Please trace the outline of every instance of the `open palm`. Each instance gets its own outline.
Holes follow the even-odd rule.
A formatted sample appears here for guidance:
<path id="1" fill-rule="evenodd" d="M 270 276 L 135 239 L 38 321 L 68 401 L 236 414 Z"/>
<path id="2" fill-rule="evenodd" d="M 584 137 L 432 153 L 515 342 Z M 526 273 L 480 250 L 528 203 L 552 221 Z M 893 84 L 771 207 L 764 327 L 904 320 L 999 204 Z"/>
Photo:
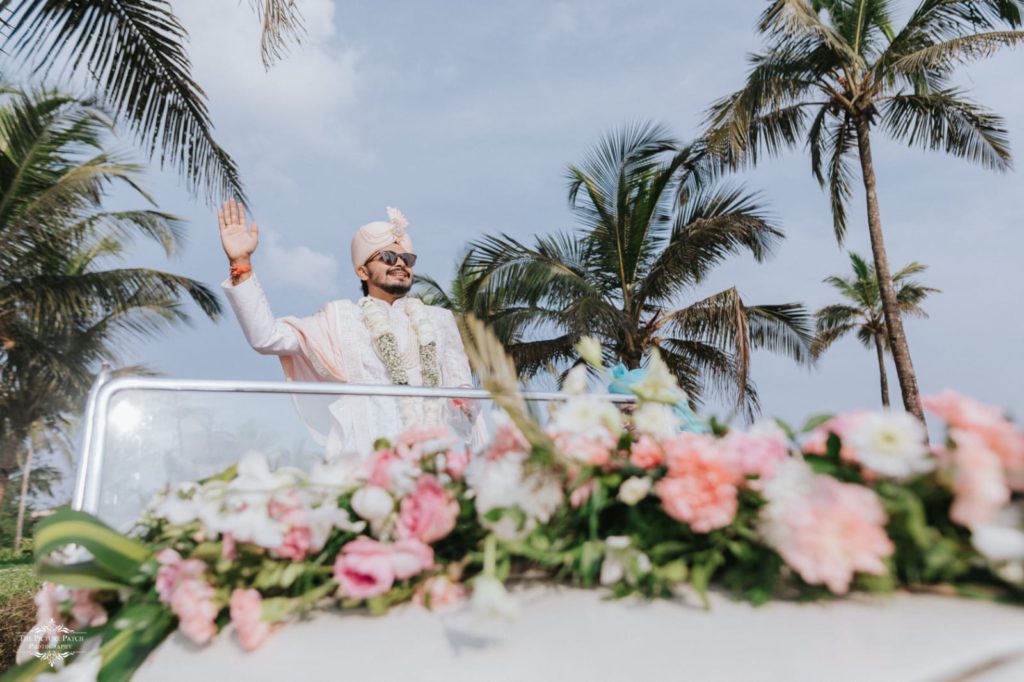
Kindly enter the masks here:
<path id="1" fill-rule="evenodd" d="M 218 219 L 222 244 L 225 252 L 229 259 L 234 261 L 247 259 L 255 250 L 258 244 L 258 227 L 256 223 L 252 224 L 251 230 L 247 227 L 244 206 L 233 198 L 223 204 L 218 211 Z"/>

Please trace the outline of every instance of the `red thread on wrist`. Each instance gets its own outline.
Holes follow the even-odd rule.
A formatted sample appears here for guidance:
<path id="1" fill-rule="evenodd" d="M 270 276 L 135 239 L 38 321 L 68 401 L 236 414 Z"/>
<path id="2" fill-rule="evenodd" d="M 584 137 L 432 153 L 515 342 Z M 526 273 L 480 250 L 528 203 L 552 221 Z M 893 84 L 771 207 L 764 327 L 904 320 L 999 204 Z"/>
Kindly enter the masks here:
<path id="1" fill-rule="evenodd" d="M 251 272 L 252 269 L 251 264 L 246 264 L 242 265 L 234 265 L 230 266 L 230 275 L 234 278 L 238 277 L 245 273 Z"/>

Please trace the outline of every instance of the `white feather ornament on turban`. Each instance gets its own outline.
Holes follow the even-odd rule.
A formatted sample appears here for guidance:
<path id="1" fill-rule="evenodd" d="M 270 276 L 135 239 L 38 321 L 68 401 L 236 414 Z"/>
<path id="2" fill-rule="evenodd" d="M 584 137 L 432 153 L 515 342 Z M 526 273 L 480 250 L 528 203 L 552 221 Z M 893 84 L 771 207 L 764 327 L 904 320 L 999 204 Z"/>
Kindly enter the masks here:
<path id="1" fill-rule="evenodd" d="M 408 221 L 398 209 L 387 207 L 389 222 L 381 221 L 372 222 L 362 226 L 353 237 L 351 244 L 352 265 L 354 270 L 365 264 L 367 260 L 377 252 L 383 250 L 392 245 L 397 245 L 402 252 L 415 253 L 412 241 L 406 231 L 409 225 Z"/>

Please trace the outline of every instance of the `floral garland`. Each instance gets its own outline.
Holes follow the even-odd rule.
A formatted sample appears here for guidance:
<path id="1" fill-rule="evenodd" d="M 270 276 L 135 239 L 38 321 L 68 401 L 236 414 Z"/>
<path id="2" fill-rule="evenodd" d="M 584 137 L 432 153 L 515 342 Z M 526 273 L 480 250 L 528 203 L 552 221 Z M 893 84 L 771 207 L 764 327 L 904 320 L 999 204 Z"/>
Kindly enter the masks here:
<path id="1" fill-rule="evenodd" d="M 391 382 L 396 385 L 409 385 L 409 377 L 404 357 L 399 350 L 397 338 L 391 326 L 390 318 L 380 302 L 371 297 L 367 296 L 360 299 L 358 304 L 362 312 L 364 322 L 369 330 L 378 354 L 384 364 Z M 428 387 L 437 387 L 441 384 L 436 331 L 423 303 L 420 299 L 410 298 L 406 300 L 406 308 L 417 343 L 423 386 Z M 435 399 L 425 400 L 402 396 L 399 400 L 402 422 L 406 428 L 421 423 L 427 425 L 440 424 L 442 401 Z M 420 408 L 423 414 L 422 422 L 419 417 Z"/>
<path id="2" fill-rule="evenodd" d="M 131 536 L 120 535 L 89 514 L 64 509 L 39 523 L 35 535 L 38 574 L 49 581 L 37 597 L 39 623 L 56 621 L 91 636 L 71 666 L 123 680 L 175 629 L 199 645 L 207 645 L 228 622 L 245 650 L 257 649 L 279 627 L 312 609 L 333 605 L 379 613 L 406 601 L 435 611 L 460 604 L 483 615 L 514 617 L 518 606 L 504 584 L 521 576 L 587 587 L 601 586 L 616 596 L 671 597 L 684 584 L 702 596 L 713 582 L 756 604 L 778 597 L 842 595 L 853 589 L 880 592 L 931 585 L 1024 604 L 1024 431 L 996 409 L 950 391 L 923 399 L 924 407 L 947 423 L 947 439 L 929 449 L 922 424 L 905 413 L 858 411 L 811 420 L 800 431 L 770 420 L 741 431 L 713 423 L 714 434 L 687 433 L 670 406 L 680 393 L 666 366 L 654 360 L 634 413 L 627 417 L 603 397 L 586 393 L 582 366 L 566 382 L 575 392 L 533 442 L 510 421 L 499 423 L 490 446 L 472 457 L 445 425 L 410 428 L 360 462 L 334 460 L 317 463 L 310 472 L 270 468 L 261 455 L 249 455 L 222 474 L 169 490 L 155 500 Z M 29 679 L 47 668 L 32 650 L 11 679 Z M 47 555 L 73 544 L 88 550 L 64 565 L 55 565 Z"/>

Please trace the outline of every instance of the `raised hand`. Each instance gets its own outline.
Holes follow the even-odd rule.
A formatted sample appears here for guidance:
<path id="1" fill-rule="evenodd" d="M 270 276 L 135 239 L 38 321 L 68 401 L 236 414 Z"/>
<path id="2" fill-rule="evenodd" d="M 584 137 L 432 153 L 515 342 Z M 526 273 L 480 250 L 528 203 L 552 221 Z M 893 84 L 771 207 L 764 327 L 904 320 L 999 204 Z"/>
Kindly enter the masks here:
<path id="1" fill-rule="evenodd" d="M 258 227 L 255 222 L 251 225 L 251 230 L 247 227 L 244 206 L 233 198 L 225 202 L 218 212 L 218 219 L 223 249 L 232 265 L 248 262 L 250 256 L 256 250 L 258 243 Z"/>

